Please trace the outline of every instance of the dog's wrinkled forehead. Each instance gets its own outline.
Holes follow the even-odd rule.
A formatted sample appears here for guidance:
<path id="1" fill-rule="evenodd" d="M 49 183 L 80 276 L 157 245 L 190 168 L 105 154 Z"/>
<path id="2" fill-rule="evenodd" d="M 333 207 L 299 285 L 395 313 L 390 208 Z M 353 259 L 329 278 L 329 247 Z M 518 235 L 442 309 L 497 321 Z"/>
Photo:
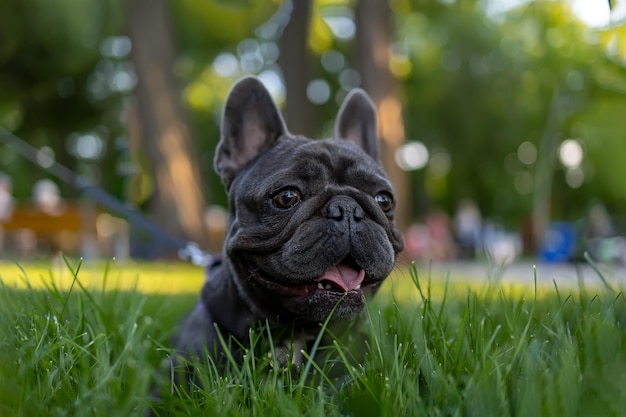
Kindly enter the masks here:
<path id="1" fill-rule="evenodd" d="M 380 164 L 359 147 L 348 141 L 336 140 L 313 140 L 301 137 L 283 137 L 277 142 L 273 152 L 262 154 L 241 176 L 240 180 L 255 186 L 259 192 L 269 192 L 277 190 L 283 187 L 303 185 L 313 182 L 322 186 L 328 185 L 347 186 L 374 193 L 392 188 Z"/>

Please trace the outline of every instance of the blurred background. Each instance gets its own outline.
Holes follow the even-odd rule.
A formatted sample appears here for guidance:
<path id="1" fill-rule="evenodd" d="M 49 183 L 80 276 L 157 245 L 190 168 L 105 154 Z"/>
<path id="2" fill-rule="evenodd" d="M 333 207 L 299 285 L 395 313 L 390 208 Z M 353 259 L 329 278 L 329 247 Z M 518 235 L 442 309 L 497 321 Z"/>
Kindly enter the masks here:
<path id="1" fill-rule="evenodd" d="M 120 200 L 129 209 L 138 209 L 169 236 L 197 242 L 204 251 L 219 252 L 226 221 L 225 194 L 211 164 L 218 139 L 221 106 L 234 80 L 249 73 L 260 77 L 279 104 L 292 132 L 320 138 L 330 137 L 337 109 L 350 88 L 366 88 L 378 108 L 383 161 L 400 197 L 396 220 L 405 233 L 407 248 L 402 258 L 408 261 L 489 258 L 499 263 L 532 257 L 548 261 L 576 261 L 587 251 L 596 261 L 626 263 L 626 2 L 622 0 L 359 0 L 293 0 L 289 1 L 217 0 L 3 0 L 0 4 L 0 259 L 24 259 L 48 256 L 59 251 L 83 256 L 149 259 L 175 256 L 175 251 L 156 236 L 75 187 L 55 174 L 56 162 Z M 24 149 L 31 149 L 31 160 L 24 156 Z M 18 138 L 35 149 L 24 148 Z"/>

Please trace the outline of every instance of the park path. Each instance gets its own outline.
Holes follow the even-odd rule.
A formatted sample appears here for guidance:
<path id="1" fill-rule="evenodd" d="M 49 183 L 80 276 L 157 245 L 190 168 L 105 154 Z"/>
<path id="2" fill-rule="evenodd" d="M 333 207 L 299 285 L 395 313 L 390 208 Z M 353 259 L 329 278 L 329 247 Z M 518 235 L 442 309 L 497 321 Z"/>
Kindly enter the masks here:
<path id="1" fill-rule="evenodd" d="M 536 266 L 537 284 L 542 285 L 553 285 L 553 281 L 559 286 L 578 286 L 580 277 L 585 286 L 600 286 L 604 284 L 595 270 L 588 264 L 532 262 L 530 259 L 526 261 L 519 261 L 504 267 L 497 267 L 491 266 L 485 261 L 463 261 L 420 263 L 416 264 L 418 273 L 421 277 L 427 277 L 430 271 L 432 277 L 439 277 L 449 275 L 450 280 L 481 281 L 486 281 L 490 279 L 499 279 L 505 283 L 534 285 L 534 267 Z M 613 264 L 597 265 L 603 276 L 614 288 L 621 288 L 626 282 L 626 266 Z"/>

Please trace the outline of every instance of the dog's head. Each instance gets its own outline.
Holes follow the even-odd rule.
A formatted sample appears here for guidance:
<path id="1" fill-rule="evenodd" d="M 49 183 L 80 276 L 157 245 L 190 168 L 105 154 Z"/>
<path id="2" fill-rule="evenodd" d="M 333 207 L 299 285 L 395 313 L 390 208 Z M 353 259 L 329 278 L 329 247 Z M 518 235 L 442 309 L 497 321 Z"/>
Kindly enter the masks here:
<path id="1" fill-rule="evenodd" d="M 345 100 L 338 115 L 334 139 L 314 140 L 290 134 L 271 96 L 256 78 L 249 77 L 241 80 L 234 86 L 227 100 L 223 115 L 221 139 L 216 151 L 215 168 L 228 192 L 229 204 L 229 225 L 225 246 L 226 261 L 232 270 L 238 290 L 255 312 L 269 319 L 323 321 L 337 305 L 333 318 L 348 319 L 355 317 L 364 307 L 364 292 L 374 292 L 392 270 L 396 256 L 403 248 L 402 236 L 394 224 L 395 193 L 379 161 L 375 108 L 363 90 L 353 90 Z"/>

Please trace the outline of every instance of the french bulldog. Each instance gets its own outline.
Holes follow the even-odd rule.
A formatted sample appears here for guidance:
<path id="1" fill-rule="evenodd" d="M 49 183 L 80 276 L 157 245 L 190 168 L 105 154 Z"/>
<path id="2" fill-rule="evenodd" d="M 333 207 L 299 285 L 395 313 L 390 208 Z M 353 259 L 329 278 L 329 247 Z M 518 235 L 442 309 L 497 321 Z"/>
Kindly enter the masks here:
<path id="1" fill-rule="evenodd" d="M 338 114 L 334 139 L 314 140 L 289 133 L 273 98 L 257 78 L 247 76 L 236 83 L 229 94 L 223 112 L 220 141 L 216 149 L 214 168 L 221 178 L 228 195 L 229 221 L 221 260 L 211 264 L 198 304 L 185 321 L 177 341 L 177 349 L 182 352 L 220 356 L 224 349 L 217 332 L 226 340 L 233 338 L 241 345 L 246 345 L 250 328 L 260 321 L 274 328 L 292 328 L 291 332 L 314 338 L 332 310 L 331 322 L 352 321 L 363 311 L 366 295 L 372 296 L 392 270 L 397 256 L 404 246 L 402 235 L 394 223 L 395 192 L 380 163 L 375 107 L 365 92 L 357 88 L 348 94 Z"/>

